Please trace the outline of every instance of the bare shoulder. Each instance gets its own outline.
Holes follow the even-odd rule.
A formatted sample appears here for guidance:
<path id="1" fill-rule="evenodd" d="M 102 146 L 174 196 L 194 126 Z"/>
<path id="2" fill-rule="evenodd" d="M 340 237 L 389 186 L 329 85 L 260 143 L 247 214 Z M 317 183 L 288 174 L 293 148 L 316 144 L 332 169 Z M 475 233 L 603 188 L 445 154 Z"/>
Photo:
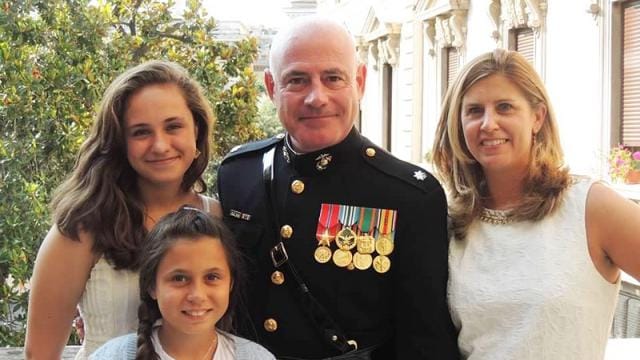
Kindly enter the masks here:
<path id="1" fill-rule="evenodd" d="M 38 257 L 43 253 L 53 252 L 57 254 L 63 255 L 63 259 L 71 255 L 79 255 L 89 257 L 93 259 L 96 256 L 92 253 L 93 241 L 93 236 L 88 232 L 80 230 L 78 233 L 78 238 L 74 238 L 61 232 L 57 226 L 53 225 L 45 237 L 39 250 Z M 66 256 L 63 254 L 69 254 Z"/>
<path id="2" fill-rule="evenodd" d="M 80 278 L 76 279 L 81 282 L 85 280 L 91 269 L 99 259 L 99 255 L 93 252 L 93 235 L 84 231 L 79 231 L 77 239 L 62 233 L 55 224 L 53 225 L 46 236 L 41 245 L 36 258 L 34 266 L 34 277 L 41 277 L 48 278 L 54 274 L 61 274 L 68 270 L 72 270 Z"/>
<path id="3" fill-rule="evenodd" d="M 587 221 L 595 221 L 598 223 L 611 220 L 618 221 L 626 219 L 630 216 L 632 217 L 640 211 L 640 207 L 630 200 L 625 198 L 614 190 L 602 183 L 596 182 L 590 188 L 587 199 Z"/>

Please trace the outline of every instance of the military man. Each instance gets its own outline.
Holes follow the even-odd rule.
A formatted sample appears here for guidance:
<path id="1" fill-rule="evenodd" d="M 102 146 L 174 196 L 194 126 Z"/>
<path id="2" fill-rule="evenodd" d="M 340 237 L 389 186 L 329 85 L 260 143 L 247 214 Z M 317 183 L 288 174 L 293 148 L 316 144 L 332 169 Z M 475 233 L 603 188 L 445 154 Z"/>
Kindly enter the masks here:
<path id="1" fill-rule="evenodd" d="M 219 194 L 225 217 L 251 261 L 248 303 L 251 326 L 241 328 L 242 335 L 256 339 L 280 358 L 299 359 L 458 359 L 456 336 L 446 302 L 447 261 L 446 199 L 440 184 L 424 170 L 399 160 L 361 135 L 354 126 L 365 85 L 366 67 L 357 63 L 354 41 L 342 25 L 329 19 L 310 17 L 297 20 L 273 39 L 265 82 L 269 95 L 275 104 L 286 134 L 238 147 L 225 158 L 219 170 Z"/>

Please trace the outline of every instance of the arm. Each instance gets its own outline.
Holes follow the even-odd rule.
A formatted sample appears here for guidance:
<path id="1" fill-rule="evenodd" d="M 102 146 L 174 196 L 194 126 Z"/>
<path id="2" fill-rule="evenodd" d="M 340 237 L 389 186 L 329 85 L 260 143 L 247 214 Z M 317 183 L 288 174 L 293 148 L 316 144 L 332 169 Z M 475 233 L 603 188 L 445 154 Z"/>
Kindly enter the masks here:
<path id="1" fill-rule="evenodd" d="M 396 269 L 395 277 L 396 287 L 395 295 L 396 321 L 396 359 L 458 359 L 457 332 L 451 320 L 447 300 L 448 262 L 447 207 L 444 191 L 439 185 L 434 185 L 433 190 L 424 196 L 415 197 L 408 213 L 398 214 L 398 222 L 403 221 L 403 236 L 398 242 L 398 257 L 395 263 Z"/>
<path id="2" fill-rule="evenodd" d="M 91 251 L 92 243 L 90 236 L 81 233 L 79 241 L 75 241 L 61 234 L 54 225 L 45 238 L 40 248 L 36 259 L 32 279 L 27 318 L 27 332 L 25 344 L 25 354 L 27 359 L 60 359 L 64 347 L 68 340 L 71 328 L 72 321 L 76 313 L 76 307 L 83 292 L 92 267 L 95 261 L 95 257 Z"/>
<path id="3" fill-rule="evenodd" d="M 596 267 L 607 280 L 614 282 L 618 276 L 618 269 L 622 270 L 640 281 L 640 206 L 623 197 L 613 190 L 600 183 L 595 183 L 590 189 L 587 200 L 586 219 L 587 235 L 590 253 Z"/>

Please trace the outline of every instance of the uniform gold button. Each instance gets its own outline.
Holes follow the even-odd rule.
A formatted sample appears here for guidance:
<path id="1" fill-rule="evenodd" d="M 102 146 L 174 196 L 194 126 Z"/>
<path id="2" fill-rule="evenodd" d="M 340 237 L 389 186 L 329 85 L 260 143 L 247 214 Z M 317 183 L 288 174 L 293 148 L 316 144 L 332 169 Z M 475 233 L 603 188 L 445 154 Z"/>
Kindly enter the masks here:
<path id="1" fill-rule="evenodd" d="M 287 225 L 284 225 L 281 227 L 280 234 L 283 238 L 287 239 L 291 238 L 291 237 L 293 233 L 293 229 L 291 226 Z"/>
<path id="2" fill-rule="evenodd" d="M 376 153 L 376 150 L 373 148 L 370 147 L 366 149 L 366 155 L 369 157 L 374 157 Z"/>
<path id="3" fill-rule="evenodd" d="M 291 183 L 291 189 L 295 194 L 299 194 L 303 192 L 304 190 L 305 185 L 302 181 L 298 180 L 296 180 Z"/>
<path id="4" fill-rule="evenodd" d="M 284 275 L 282 272 L 278 271 L 274 271 L 271 275 L 271 280 L 273 284 L 279 285 L 283 284 L 285 280 Z"/>
<path id="5" fill-rule="evenodd" d="M 272 318 L 269 318 L 264 321 L 264 326 L 265 330 L 269 332 L 273 332 L 277 330 L 278 325 L 276 320 Z"/>

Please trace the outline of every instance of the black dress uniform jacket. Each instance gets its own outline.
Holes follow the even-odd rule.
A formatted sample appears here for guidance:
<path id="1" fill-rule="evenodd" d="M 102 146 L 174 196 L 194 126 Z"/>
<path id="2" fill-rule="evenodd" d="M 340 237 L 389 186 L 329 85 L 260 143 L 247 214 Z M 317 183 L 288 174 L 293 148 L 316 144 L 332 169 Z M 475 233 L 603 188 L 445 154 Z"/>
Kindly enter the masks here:
<path id="1" fill-rule="evenodd" d="M 384 347 L 375 353 L 373 359 L 455 359 L 459 357 L 456 332 L 451 320 L 446 301 L 448 243 L 446 222 L 447 210 L 445 194 L 437 181 L 422 169 L 397 159 L 362 136 L 354 128 L 343 142 L 320 151 L 298 155 L 289 148 L 282 135 L 234 149 L 222 162 L 218 175 L 218 187 L 225 220 L 234 232 L 241 247 L 250 260 L 248 302 L 251 326 L 241 325 L 240 334 L 264 345 L 278 357 L 295 357 L 315 360 L 340 354 L 322 339 L 322 330 L 313 325 L 294 288 L 292 276 L 284 271 L 284 282 L 271 280 L 276 269 L 269 252 L 279 240 L 280 226 L 289 225 L 292 231 L 289 238 L 283 240 L 288 256 L 312 293 L 351 339 L 356 341 L 360 349 L 384 343 Z M 336 266 L 333 261 L 319 263 L 314 258 L 314 252 L 319 245 L 315 235 L 322 203 L 397 210 L 393 253 L 389 254 L 390 269 L 380 274 L 372 268 L 364 270 Z M 263 154 L 275 146 L 274 165 L 275 199 L 280 225 L 270 221 L 271 206 L 268 202 L 263 175 Z M 292 183 L 298 179 L 294 192 Z"/>

